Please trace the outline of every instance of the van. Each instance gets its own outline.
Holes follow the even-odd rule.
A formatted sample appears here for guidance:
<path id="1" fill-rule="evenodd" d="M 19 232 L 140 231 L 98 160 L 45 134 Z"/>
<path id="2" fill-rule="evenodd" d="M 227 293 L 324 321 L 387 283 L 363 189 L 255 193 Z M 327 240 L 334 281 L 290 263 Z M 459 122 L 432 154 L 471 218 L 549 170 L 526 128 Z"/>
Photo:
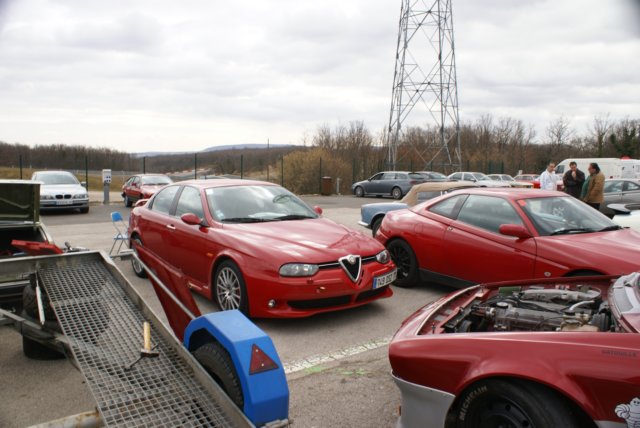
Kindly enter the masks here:
<path id="1" fill-rule="evenodd" d="M 579 170 L 583 171 L 587 175 L 589 174 L 588 169 L 589 164 L 593 162 L 598 164 L 606 179 L 633 178 L 640 178 L 640 160 L 624 158 L 570 158 L 562 161 L 556 167 L 556 172 L 561 178 L 565 172 L 569 170 L 569 163 L 575 161 Z"/>

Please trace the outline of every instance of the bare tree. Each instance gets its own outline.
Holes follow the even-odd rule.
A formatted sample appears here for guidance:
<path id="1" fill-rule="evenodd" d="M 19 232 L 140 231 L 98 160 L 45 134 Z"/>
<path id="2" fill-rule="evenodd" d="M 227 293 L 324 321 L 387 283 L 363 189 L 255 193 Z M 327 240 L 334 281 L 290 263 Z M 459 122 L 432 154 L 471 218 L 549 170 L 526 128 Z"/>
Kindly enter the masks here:
<path id="1" fill-rule="evenodd" d="M 594 123 L 590 129 L 595 141 L 595 149 L 596 157 L 603 157 L 603 153 L 605 145 L 606 140 L 608 135 L 612 129 L 612 125 L 610 121 L 610 114 L 608 113 L 604 116 L 598 116 L 594 117 Z"/>

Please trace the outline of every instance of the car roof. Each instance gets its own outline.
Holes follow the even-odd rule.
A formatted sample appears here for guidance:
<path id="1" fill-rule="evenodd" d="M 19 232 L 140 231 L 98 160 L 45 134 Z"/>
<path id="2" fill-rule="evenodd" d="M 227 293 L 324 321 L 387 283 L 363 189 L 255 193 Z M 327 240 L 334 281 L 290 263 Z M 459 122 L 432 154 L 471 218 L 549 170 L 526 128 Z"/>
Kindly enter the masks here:
<path id="1" fill-rule="evenodd" d="M 253 186 L 257 185 L 262 186 L 278 186 L 277 184 L 269 182 L 256 180 L 236 179 L 221 178 L 217 179 L 213 179 L 209 180 L 205 179 L 192 180 L 180 181 L 168 186 L 185 185 L 189 185 L 203 189 L 210 188 L 238 186 Z"/>
<path id="2" fill-rule="evenodd" d="M 543 197 L 556 197 L 560 196 L 565 197 L 572 197 L 565 193 L 557 191 L 526 188 L 510 188 L 505 187 L 503 188 L 472 188 L 464 190 L 465 193 L 473 194 L 486 195 L 484 196 L 498 195 L 505 198 L 513 200 Z"/>

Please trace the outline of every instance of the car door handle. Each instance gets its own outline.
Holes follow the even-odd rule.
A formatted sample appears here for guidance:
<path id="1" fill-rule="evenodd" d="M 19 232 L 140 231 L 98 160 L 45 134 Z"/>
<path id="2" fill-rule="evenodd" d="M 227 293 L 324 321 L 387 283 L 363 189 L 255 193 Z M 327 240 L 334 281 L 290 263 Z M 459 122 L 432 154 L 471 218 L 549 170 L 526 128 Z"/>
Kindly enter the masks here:
<path id="1" fill-rule="evenodd" d="M 167 228 L 171 230 L 175 230 L 176 229 L 174 225 L 170 224 L 167 224 L 166 227 Z"/>

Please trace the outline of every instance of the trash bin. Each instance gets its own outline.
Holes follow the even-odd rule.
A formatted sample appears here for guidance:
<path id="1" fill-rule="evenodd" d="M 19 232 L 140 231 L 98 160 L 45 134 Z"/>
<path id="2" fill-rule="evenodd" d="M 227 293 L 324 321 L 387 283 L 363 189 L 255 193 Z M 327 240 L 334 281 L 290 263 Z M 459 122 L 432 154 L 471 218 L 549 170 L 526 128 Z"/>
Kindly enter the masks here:
<path id="1" fill-rule="evenodd" d="M 321 186 L 321 195 L 328 196 L 332 194 L 332 185 L 333 185 L 331 177 L 325 176 L 326 177 L 322 177 Z"/>

